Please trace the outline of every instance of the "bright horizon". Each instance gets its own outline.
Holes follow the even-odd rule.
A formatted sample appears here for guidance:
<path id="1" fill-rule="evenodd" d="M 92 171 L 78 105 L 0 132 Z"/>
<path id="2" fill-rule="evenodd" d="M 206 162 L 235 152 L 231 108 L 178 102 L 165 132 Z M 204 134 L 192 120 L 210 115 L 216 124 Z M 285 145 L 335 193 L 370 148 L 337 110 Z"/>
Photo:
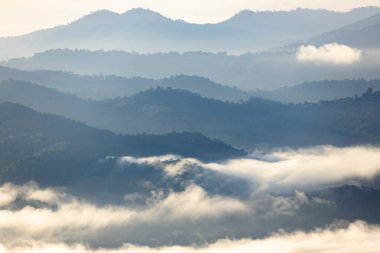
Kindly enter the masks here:
<path id="1" fill-rule="evenodd" d="M 247 9 L 255 11 L 282 11 L 293 10 L 299 8 L 318 9 L 322 9 L 345 12 L 355 8 L 373 6 L 380 7 L 380 0 L 318 0 L 314 1 L 304 0 L 283 0 L 280 4 L 278 0 L 258 1 L 234 0 L 209 0 L 206 5 L 203 0 L 186 1 L 184 0 L 130 0 L 126 1 L 120 0 L 113 0 L 109 1 L 99 0 L 85 0 L 81 1 L 67 0 L 0 0 L 0 36 L 13 36 L 25 34 L 37 30 L 64 24 L 75 20 L 89 13 L 104 9 L 118 13 L 122 13 L 135 8 L 142 8 L 151 10 L 173 19 L 181 19 L 191 23 L 216 23 L 228 19 L 239 11 Z"/>

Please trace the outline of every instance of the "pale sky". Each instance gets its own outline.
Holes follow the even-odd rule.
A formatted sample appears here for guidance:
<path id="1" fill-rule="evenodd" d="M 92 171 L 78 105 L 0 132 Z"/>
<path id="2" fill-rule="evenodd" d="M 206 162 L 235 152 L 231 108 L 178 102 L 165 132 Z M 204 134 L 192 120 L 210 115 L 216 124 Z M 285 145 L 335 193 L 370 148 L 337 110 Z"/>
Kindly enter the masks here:
<path id="1" fill-rule="evenodd" d="M 140 7 L 151 9 L 171 18 L 176 19 L 181 19 L 195 23 L 203 23 L 208 22 L 212 23 L 224 20 L 243 9 L 260 10 L 286 10 L 295 9 L 299 7 L 315 9 L 321 8 L 339 11 L 347 11 L 353 8 L 368 6 L 380 6 L 380 0 L 0 0 L 0 36 L 9 36 L 27 33 L 38 29 L 51 27 L 69 22 L 91 12 L 101 9 L 107 9 L 115 12 L 122 13 L 130 9 Z"/>

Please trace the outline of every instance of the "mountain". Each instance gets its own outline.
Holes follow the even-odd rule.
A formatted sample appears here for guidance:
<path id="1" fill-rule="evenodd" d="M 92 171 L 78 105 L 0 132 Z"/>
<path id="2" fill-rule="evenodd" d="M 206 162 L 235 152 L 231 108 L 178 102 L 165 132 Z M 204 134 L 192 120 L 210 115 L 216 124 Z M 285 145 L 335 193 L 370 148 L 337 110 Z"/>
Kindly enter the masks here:
<path id="1" fill-rule="evenodd" d="M 186 90 L 194 93 L 198 93 L 203 96 L 220 100 L 233 101 L 237 102 L 241 100 L 246 100 L 251 96 L 272 100 L 284 103 L 318 102 L 320 100 L 331 100 L 339 98 L 352 97 L 359 95 L 365 92 L 370 88 L 376 91 L 380 90 L 380 80 L 374 80 L 367 81 L 362 79 L 344 80 L 328 80 L 313 82 L 306 82 L 296 85 L 283 87 L 278 89 L 270 90 L 257 90 L 253 92 L 247 92 L 234 88 L 216 83 L 208 79 L 196 76 L 190 76 L 180 75 L 162 79 L 132 78 L 128 78 L 117 76 L 101 76 L 77 75 L 73 73 L 58 71 L 39 70 L 37 71 L 24 71 L 0 66 L 0 80 L 6 81 L 11 80 L 21 80 L 27 82 L 37 83 L 46 87 L 55 89 L 64 93 L 72 94 L 81 98 L 95 100 L 112 99 L 118 97 L 130 96 L 142 91 L 153 88 L 162 87 L 170 87 L 174 89 Z M 21 89 L 27 89 L 28 85 Z"/>
<path id="2" fill-rule="evenodd" d="M 283 87 L 279 89 L 271 90 L 258 90 L 252 93 L 253 96 L 285 103 L 317 102 L 321 100 L 332 100 L 340 98 L 359 96 L 364 93 L 370 88 L 374 91 L 380 91 L 380 80 L 372 80 L 368 81 L 361 79 L 357 79 L 355 80 L 328 80 L 316 82 L 304 82 L 304 83 L 288 87 Z"/>
<path id="3" fill-rule="evenodd" d="M 121 96 L 129 96 L 151 88 L 162 87 L 171 87 L 175 89 L 181 89 L 190 91 L 195 93 L 199 93 L 204 96 L 224 100 L 238 101 L 249 98 L 249 94 L 245 92 L 232 87 L 227 86 L 216 83 L 208 79 L 196 76 L 190 76 L 180 75 L 167 78 L 154 80 L 145 78 L 128 78 L 117 76 L 100 76 L 78 75 L 71 73 L 59 71 L 49 71 L 45 70 L 33 71 L 23 71 L 0 66 L 0 81 L 9 79 L 26 81 L 40 84 L 49 88 L 54 88 L 65 93 L 70 93 L 82 98 L 98 100 L 115 98 Z"/>
<path id="4" fill-rule="evenodd" d="M 336 43 L 345 44 L 352 47 L 364 49 L 380 49 L 380 13 L 364 19 L 354 23 L 332 31 L 324 33 L 311 39 L 308 43 L 316 45 L 321 45 L 329 43 Z"/>
<path id="5" fill-rule="evenodd" d="M 54 50 L 36 54 L 32 57 L 9 60 L 0 64 L 4 66 L 26 70 L 36 70 L 40 69 L 60 71 L 67 71 L 87 75 L 111 75 L 160 79 L 181 74 L 202 76 L 216 82 L 235 86 L 239 89 L 250 91 L 257 89 L 268 90 L 288 86 L 307 81 L 315 81 L 349 79 L 380 79 L 380 59 L 376 52 L 364 52 L 360 61 L 350 65 L 324 64 L 298 61 L 296 57 L 296 51 L 249 53 L 237 56 L 221 53 L 215 54 L 198 52 L 182 53 L 167 53 L 145 54 L 130 53 L 118 51 L 107 52 L 101 51 L 67 50 Z"/>
<path id="6" fill-rule="evenodd" d="M 63 209 L 81 214 L 84 208 L 85 215 L 96 210 L 117 210 L 135 210 L 143 213 L 145 219 L 147 206 L 156 206 L 157 201 L 166 201 L 164 205 L 158 205 L 166 216 L 169 203 L 178 206 L 193 197 L 197 203 L 212 205 L 219 202 L 200 202 L 199 198 L 204 199 L 206 194 L 228 203 L 235 199 L 247 203 L 260 203 L 264 200 L 271 204 L 270 198 L 280 198 L 281 203 L 291 201 L 298 207 L 289 212 L 272 212 L 270 219 L 275 226 L 268 222 L 267 210 L 272 210 L 272 207 L 261 207 L 256 214 L 245 208 L 245 213 L 249 211 L 249 216 L 238 217 L 228 213 L 228 217 L 217 223 L 223 234 L 231 230 L 231 224 L 235 224 L 239 228 L 249 222 L 247 227 L 240 236 L 245 237 L 249 235 L 264 236 L 270 231 L 282 228 L 292 231 L 302 228 L 311 229 L 331 223 L 338 218 L 347 221 L 362 220 L 379 223 L 378 215 L 380 198 L 379 189 L 352 185 L 340 185 L 336 187 L 319 186 L 298 194 L 282 192 L 269 193 L 265 200 L 261 194 L 258 200 L 252 197 L 260 181 L 252 183 L 251 178 L 227 173 L 208 168 L 207 164 L 174 156 L 152 157 L 139 160 L 133 157 L 119 157 L 126 155 L 157 155 L 163 152 L 184 151 L 190 148 L 191 152 L 201 149 L 219 153 L 227 151 L 235 155 L 242 153 L 216 141 L 211 141 L 200 134 L 186 133 L 174 133 L 162 136 L 143 135 L 137 136 L 119 136 L 106 131 L 101 131 L 61 117 L 38 113 L 28 108 L 13 103 L 2 103 L 0 107 L 0 182 L 6 185 L 2 187 L 5 196 L 15 196 L 11 205 L 4 201 L 3 209 L 10 213 L 22 210 L 27 210 L 47 212 L 62 209 L 61 205 L 74 205 Z M 251 158 L 233 160 L 238 163 L 259 162 Z M 172 195 L 181 195 L 192 190 L 192 194 L 186 194 L 180 201 Z M 276 162 L 263 160 L 259 163 L 278 166 Z M 260 230 L 252 230 L 257 222 L 257 216 L 260 222 Z M 186 220 L 185 225 L 187 229 L 192 220 Z M 203 230 L 195 228 L 197 236 Z M 167 171 L 177 169 L 175 175 Z M 226 166 L 225 162 L 212 165 Z M 17 191 L 21 188 L 27 197 Z M 232 216 L 233 220 L 229 223 L 226 219 Z M 5 194 L 13 189 L 13 195 Z M 210 240 L 216 236 L 207 234 Z M 167 243 L 173 238 L 164 238 Z M 31 179 L 40 186 L 30 183 Z M 254 214 L 254 221 L 248 217 Z M 211 224 L 215 224 L 218 219 L 214 219 Z M 44 187 L 55 187 L 48 190 Z M 197 196 L 198 191 L 203 194 Z M 201 244 L 203 239 L 198 239 Z"/>
<path id="7" fill-rule="evenodd" d="M 38 31 L 25 35 L 0 39 L 0 47 L 7 49 L 0 54 L 0 59 L 12 58 L 32 55 L 34 53 L 50 49 L 65 48 L 99 50 L 114 50 L 133 51 L 145 53 L 149 52 L 190 51 L 202 51 L 240 53 L 250 51 L 255 51 L 287 44 L 304 40 L 312 36 L 349 24 L 377 13 L 380 9 L 373 7 L 356 9 L 344 13 L 321 10 L 313 10 L 301 9 L 285 12 L 255 12 L 246 10 L 239 13 L 226 21 L 214 24 L 192 24 L 177 20 L 172 20 L 152 11 L 143 9 L 134 9 L 122 14 L 113 13 L 105 10 L 92 13 L 66 25 Z"/>
<path id="8" fill-rule="evenodd" d="M 88 196 L 105 195 L 110 198 L 122 198 L 126 192 L 133 191 L 148 192 L 153 189 L 143 185 L 141 180 L 153 180 L 154 185 L 162 186 L 164 178 L 164 172 L 155 170 L 150 171 L 143 168 L 139 170 L 132 168 L 125 172 L 121 171 L 117 157 L 130 155 L 134 157 L 173 154 L 180 154 L 186 157 L 197 157 L 201 159 L 224 159 L 243 155 L 244 153 L 216 140 L 211 140 L 200 134 L 194 133 L 172 133 L 164 135 L 117 135 L 110 132 L 96 129 L 58 116 L 38 113 L 26 107 L 10 103 L 1 103 L 0 108 L 0 183 L 10 182 L 17 183 L 36 182 L 41 185 L 50 186 L 64 186 L 73 191 L 82 192 Z"/>
<path id="9" fill-rule="evenodd" d="M 111 132 L 90 127 L 81 123 L 50 114 L 42 114 L 20 105 L 11 103 L 2 103 L 0 107 L 1 131 L 1 167 L 3 171 L 10 170 L 15 166 L 30 165 L 40 161 L 47 161 L 54 163 L 54 167 L 63 169 L 62 173 L 68 170 L 83 172 L 92 164 L 93 166 L 99 159 L 103 159 L 109 156 L 123 156 L 128 155 L 137 156 L 144 156 L 161 155 L 171 153 L 186 156 L 197 157 L 201 159 L 221 159 L 243 153 L 221 142 L 211 140 L 206 137 L 196 133 L 173 133 L 159 136 L 153 135 L 118 135 Z"/>
<path id="10" fill-rule="evenodd" d="M 190 76 L 180 75 L 162 79 L 132 78 L 128 78 L 117 76 L 101 76 L 77 75 L 73 73 L 58 71 L 39 70 L 37 71 L 24 71 L 0 66 L 0 81 L 17 80 L 34 83 L 66 93 L 72 94 L 80 98 L 95 100 L 112 99 L 118 97 L 130 96 L 142 91 L 159 87 L 167 87 L 184 90 L 199 94 L 204 97 L 227 101 L 231 101 L 238 102 L 242 100 L 247 100 L 251 96 L 272 100 L 284 103 L 318 102 L 320 100 L 331 100 L 339 98 L 352 97 L 362 94 L 371 88 L 375 91 L 380 90 L 380 81 L 376 79 L 367 81 L 362 79 L 342 80 L 328 80 L 312 82 L 305 82 L 297 85 L 287 86 L 272 90 L 257 90 L 253 92 L 247 92 L 232 87 L 219 84 L 208 79 L 196 76 Z M 19 89 L 28 90 L 29 84 Z M 6 81 L 1 85 L 6 85 Z"/>
<path id="11" fill-rule="evenodd" d="M 246 102 L 238 103 L 228 103 L 216 100 L 202 98 L 201 96 L 184 91 L 178 91 L 170 89 L 157 89 L 144 92 L 128 98 L 115 99 L 109 102 L 109 106 L 116 106 L 130 120 L 119 124 L 116 128 L 123 127 L 130 131 L 162 132 L 168 129 L 191 131 L 198 131 L 209 136 L 218 138 L 234 145 L 249 149 L 261 147 L 302 146 L 330 144 L 335 145 L 348 145 L 364 143 L 377 143 L 379 139 L 377 128 L 378 122 L 377 117 L 380 100 L 380 93 L 367 94 L 360 97 L 329 101 L 313 104 L 307 104 L 286 105 L 276 102 L 256 98 L 252 98 Z"/>
<path id="12" fill-rule="evenodd" d="M 83 100 L 71 95 L 61 93 L 55 90 L 25 83 L 18 83 L 14 81 L 10 83 L 3 82 L 0 86 L 0 102 L 16 102 L 40 111 L 62 115 L 101 129 L 106 129 L 119 133 L 140 134 L 144 133 L 157 134 L 162 134 L 174 131 L 199 132 L 203 134 L 232 144 L 237 147 L 247 149 L 281 147 L 285 146 L 298 147 L 329 144 L 338 146 L 362 144 L 377 144 L 380 140 L 380 120 L 379 110 L 380 104 L 380 92 L 374 92 L 370 90 L 361 96 L 317 103 L 291 104 L 287 105 L 267 100 L 256 98 L 252 98 L 245 102 L 235 103 L 206 98 L 187 91 L 164 88 L 151 89 L 132 96 L 103 101 Z"/>

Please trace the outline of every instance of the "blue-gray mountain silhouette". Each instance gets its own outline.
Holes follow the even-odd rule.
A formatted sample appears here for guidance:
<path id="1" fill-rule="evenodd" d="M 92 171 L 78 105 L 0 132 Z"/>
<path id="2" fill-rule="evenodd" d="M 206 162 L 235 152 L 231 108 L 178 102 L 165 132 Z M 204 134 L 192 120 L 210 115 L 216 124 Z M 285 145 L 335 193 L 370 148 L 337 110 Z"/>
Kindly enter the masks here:
<path id="1" fill-rule="evenodd" d="M 71 23 L 53 28 L 37 31 L 26 35 L 0 39 L 0 48 L 8 48 L 0 53 L 0 59 L 28 56 L 34 53 L 56 48 L 117 50 L 142 52 L 199 51 L 242 53 L 248 51 L 255 51 L 267 48 L 282 46 L 287 44 L 306 40 L 310 37 L 353 23 L 376 13 L 380 9 L 373 7 L 355 9 L 346 13 L 318 10 L 299 9 L 291 11 L 271 12 L 264 12 L 242 11 L 226 21 L 215 24 L 192 24 L 177 20 L 172 20 L 152 11 L 143 9 L 135 9 L 122 14 L 115 13 L 108 11 L 99 11 L 83 17 Z"/>

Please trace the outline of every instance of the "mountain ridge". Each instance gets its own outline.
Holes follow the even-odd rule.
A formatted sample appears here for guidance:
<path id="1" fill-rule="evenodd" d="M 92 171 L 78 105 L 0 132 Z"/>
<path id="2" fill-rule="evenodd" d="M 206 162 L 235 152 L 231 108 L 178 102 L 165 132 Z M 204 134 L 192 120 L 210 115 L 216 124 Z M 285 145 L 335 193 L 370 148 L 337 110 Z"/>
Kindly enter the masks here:
<path id="1" fill-rule="evenodd" d="M 0 101 L 14 102 L 28 106 L 40 111 L 57 114 L 80 121 L 97 128 L 110 130 L 117 133 L 139 134 L 143 133 L 156 134 L 162 134 L 174 131 L 197 132 L 209 137 L 221 140 L 236 147 L 246 149 L 263 148 L 267 149 L 286 146 L 295 147 L 303 147 L 313 145 L 344 145 L 375 144 L 380 142 L 380 133 L 376 130 L 380 123 L 377 116 L 380 103 L 380 93 L 369 90 L 361 96 L 314 103 L 292 104 L 287 105 L 259 98 L 252 98 L 245 102 L 235 103 L 206 98 L 188 91 L 163 88 L 152 89 L 127 97 L 97 102 L 79 99 L 69 95 L 60 93 L 54 90 L 23 83 L 15 83 L 1 84 Z M 20 91 L 24 90 L 24 96 Z"/>
<path id="2" fill-rule="evenodd" d="M 306 81 L 321 81 L 327 79 L 380 79 L 380 59 L 375 52 L 364 52 L 359 62 L 349 65 L 317 64 L 313 62 L 304 62 L 297 60 L 296 51 L 267 52 L 255 53 L 247 53 L 240 55 L 231 55 L 224 53 L 194 52 L 180 53 L 176 52 L 166 53 L 143 54 L 120 51 L 99 51 L 58 49 L 36 54 L 30 58 L 22 58 L 1 62 L 4 66 L 26 70 L 44 69 L 49 70 L 60 70 L 72 72 L 79 74 L 92 75 L 97 74 L 124 76 L 128 77 L 135 76 L 148 78 L 159 79 L 178 74 L 203 76 L 218 83 L 232 85 L 242 90 L 251 91 L 258 89 L 268 90 L 292 85 Z"/>
<path id="3" fill-rule="evenodd" d="M 244 100 L 249 98 L 249 93 L 229 86 L 214 82 L 206 78 L 197 76 L 179 75 L 172 76 L 161 79 L 156 79 L 136 77 L 130 78 L 112 75 L 108 76 L 98 75 L 93 76 L 85 75 L 79 75 L 68 72 L 43 70 L 31 71 L 26 71 L 0 66 L 0 80 L 5 81 L 9 79 L 32 82 L 51 88 L 55 88 L 63 92 L 74 94 L 82 98 L 87 99 L 101 100 L 114 98 L 120 96 L 129 96 L 141 91 L 151 88 L 160 87 L 169 87 L 187 90 L 200 94 L 206 97 L 235 101 Z"/>
<path id="4" fill-rule="evenodd" d="M 246 11 L 238 14 L 223 22 L 212 24 L 194 24 L 168 18 L 156 12 L 142 9 L 128 11 L 122 15 L 108 11 L 101 11 L 90 14 L 68 24 L 46 29 L 15 37 L 0 38 L 0 46 L 8 49 L 0 55 L 0 59 L 6 59 L 18 57 L 29 56 L 37 52 L 60 48 L 101 50 L 113 50 L 134 51 L 143 53 L 165 51 L 163 52 L 176 51 L 180 52 L 193 51 L 203 51 L 240 53 L 250 51 L 257 51 L 304 40 L 310 37 L 354 22 L 367 17 L 372 13 L 377 12 L 379 8 L 370 8 L 365 11 L 355 11 L 340 13 L 329 11 L 299 9 L 285 12 L 260 12 Z M 309 22 L 300 22 L 308 17 Z M 324 18 L 316 18 L 320 16 Z"/>
<path id="5" fill-rule="evenodd" d="M 329 32 L 324 33 L 318 36 L 311 38 L 308 42 L 315 45 L 321 45 L 331 43 L 339 43 L 358 48 L 363 49 L 380 49 L 380 13 L 377 14 L 338 29 L 335 29 Z"/>

